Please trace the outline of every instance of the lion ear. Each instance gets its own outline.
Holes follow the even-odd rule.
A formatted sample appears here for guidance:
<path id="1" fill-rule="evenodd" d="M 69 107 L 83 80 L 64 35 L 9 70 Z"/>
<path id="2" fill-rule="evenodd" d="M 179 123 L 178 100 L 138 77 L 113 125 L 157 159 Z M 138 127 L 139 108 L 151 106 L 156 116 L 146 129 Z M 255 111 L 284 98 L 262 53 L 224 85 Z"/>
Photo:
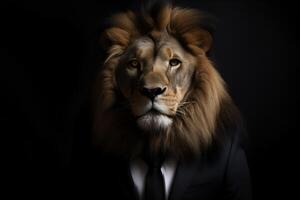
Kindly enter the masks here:
<path id="1" fill-rule="evenodd" d="M 115 45 L 126 46 L 128 45 L 130 37 L 130 34 L 126 31 L 120 28 L 116 27 L 113 27 L 106 30 L 105 31 L 102 36 L 102 40 L 104 45 L 107 46 Z"/>
<path id="2" fill-rule="evenodd" d="M 212 45 L 212 41 L 213 41 L 211 34 L 208 31 L 200 29 L 199 30 L 191 31 L 186 33 L 181 36 L 184 41 L 188 44 L 199 47 L 200 48 L 205 52 L 208 52 L 210 49 Z"/>
<path id="3" fill-rule="evenodd" d="M 136 25 L 136 17 L 134 13 L 130 11 L 126 11 L 128 12 L 121 13 L 113 16 L 108 23 L 110 26 L 105 29 L 103 33 L 100 37 L 100 43 L 104 49 L 109 49 L 112 45 L 116 46 L 116 45 L 124 49 L 125 48 L 129 45 L 131 39 L 137 37 L 137 35 L 139 35 Z"/>
<path id="4" fill-rule="evenodd" d="M 202 49 L 205 52 L 209 51 L 211 47 L 213 39 L 212 35 L 213 27 L 208 25 L 209 19 L 210 17 L 206 14 L 197 10 L 193 9 L 174 8 L 172 12 L 170 23 L 168 29 L 168 31 L 176 37 L 180 39 L 184 44 L 195 46 Z"/>

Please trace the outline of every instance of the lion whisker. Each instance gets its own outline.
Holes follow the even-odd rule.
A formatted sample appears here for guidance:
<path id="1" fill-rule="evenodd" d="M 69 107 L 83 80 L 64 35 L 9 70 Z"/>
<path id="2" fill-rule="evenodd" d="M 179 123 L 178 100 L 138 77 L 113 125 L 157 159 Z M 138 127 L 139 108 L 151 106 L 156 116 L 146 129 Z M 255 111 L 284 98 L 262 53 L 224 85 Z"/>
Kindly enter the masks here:
<path id="1" fill-rule="evenodd" d="M 180 108 L 187 105 L 196 103 L 193 101 L 183 101 L 185 102 L 180 102 L 178 107 Z"/>
<path id="2" fill-rule="evenodd" d="M 176 115 L 181 116 L 185 116 L 186 114 L 186 112 L 182 110 L 178 109 L 177 108 Z"/>

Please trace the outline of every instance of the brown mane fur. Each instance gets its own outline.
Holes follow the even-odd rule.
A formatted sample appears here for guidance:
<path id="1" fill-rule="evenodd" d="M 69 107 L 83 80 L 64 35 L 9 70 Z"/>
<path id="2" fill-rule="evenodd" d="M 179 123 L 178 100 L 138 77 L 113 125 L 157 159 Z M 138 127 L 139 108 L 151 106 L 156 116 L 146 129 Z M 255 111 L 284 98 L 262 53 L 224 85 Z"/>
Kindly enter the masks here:
<path id="1" fill-rule="evenodd" d="M 232 122 L 236 117 L 238 112 L 226 90 L 225 83 L 214 67 L 213 64 L 206 55 L 212 43 L 212 38 L 209 32 L 204 29 L 201 25 L 204 16 L 201 12 L 192 9 L 174 8 L 170 6 L 163 6 L 155 17 L 148 15 L 147 13 L 137 14 L 130 11 L 113 16 L 110 22 L 110 26 L 105 30 L 101 42 L 104 43 L 107 52 L 107 56 L 95 85 L 94 108 L 94 122 L 95 142 L 102 148 L 110 152 L 122 154 L 129 156 L 139 151 L 143 144 L 142 134 L 139 134 L 129 110 L 118 107 L 118 104 L 122 101 L 122 97 L 119 93 L 115 78 L 115 69 L 118 64 L 118 58 L 135 39 L 143 35 L 148 35 L 155 39 L 159 39 L 161 32 L 165 31 L 170 35 L 174 36 L 186 50 L 193 54 L 197 58 L 198 64 L 194 74 L 190 90 L 186 95 L 184 100 L 189 103 L 178 108 L 184 113 L 175 117 L 172 127 L 154 139 L 150 141 L 153 148 L 162 148 L 180 157 L 192 155 L 202 151 L 212 143 L 216 137 L 216 130 L 220 127 Z"/>

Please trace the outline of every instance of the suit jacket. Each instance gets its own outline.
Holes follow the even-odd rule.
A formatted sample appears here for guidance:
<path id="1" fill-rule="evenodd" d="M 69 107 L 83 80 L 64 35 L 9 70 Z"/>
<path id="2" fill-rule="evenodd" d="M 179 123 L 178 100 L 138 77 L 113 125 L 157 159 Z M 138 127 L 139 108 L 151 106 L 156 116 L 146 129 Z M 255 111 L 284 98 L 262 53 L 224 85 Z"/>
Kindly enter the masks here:
<path id="1" fill-rule="evenodd" d="M 251 200 L 251 189 L 249 171 L 245 154 L 240 142 L 240 131 L 237 129 L 227 137 L 223 137 L 222 141 L 209 151 L 190 161 L 179 161 L 173 181 L 168 200 L 231 200 Z M 138 195 L 136 190 L 130 173 L 129 162 L 125 160 L 112 158 L 100 159 L 98 164 L 94 166 L 96 173 L 93 172 L 93 186 L 91 190 L 96 193 L 96 199 L 107 199 L 138 200 Z"/>

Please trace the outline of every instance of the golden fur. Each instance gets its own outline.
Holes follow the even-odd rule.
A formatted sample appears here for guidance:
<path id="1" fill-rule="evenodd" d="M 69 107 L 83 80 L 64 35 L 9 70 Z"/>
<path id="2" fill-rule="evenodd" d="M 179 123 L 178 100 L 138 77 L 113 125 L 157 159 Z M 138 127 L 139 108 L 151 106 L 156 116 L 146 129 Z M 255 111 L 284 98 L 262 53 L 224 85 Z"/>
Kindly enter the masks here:
<path id="1" fill-rule="evenodd" d="M 209 146 L 216 138 L 216 129 L 235 119 L 236 110 L 229 95 L 226 90 L 224 81 L 216 70 L 206 54 L 211 47 L 212 37 L 209 32 L 202 27 L 201 23 L 204 17 L 201 12 L 193 9 L 173 8 L 167 5 L 159 9 L 155 17 L 146 12 L 136 13 L 130 11 L 116 15 L 111 18 L 110 25 L 105 31 L 101 40 L 107 52 L 107 56 L 97 79 L 95 86 L 94 107 L 94 142 L 104 150 L 129 156 L 139 152 L 144 145 L 149 145 L 154 150 L 168 152 L 180 157 L 185 157 L 199 153 Z M 157 126 L 154 122 L 144 129 L 138 127 L 136 117 L 145 104 L 146 98 L 139 93 L 129 76 L 136 76 L 137 70 L 126 67 L 129 59 L 133 54 L 137 57 L 143 55 L 147 61 L 153 63 L 146 73 L 146 65 L 142 70 L 144 84 L 154 86 L 158 85 L 166 85 L 167 91 L 157 99 L 165 108 L 164 114 L 166 118 L 171 120 L 171 126 L 151 128 Z M 175 51 L 181 52 L 183 59 L 181 68 L 173 74 L 162 66 L 162 57 L 172 57 Z M 128 73 L 134 75 L 124 75 Z M 148 123 L 148 119 L 143 123 Z"/>

